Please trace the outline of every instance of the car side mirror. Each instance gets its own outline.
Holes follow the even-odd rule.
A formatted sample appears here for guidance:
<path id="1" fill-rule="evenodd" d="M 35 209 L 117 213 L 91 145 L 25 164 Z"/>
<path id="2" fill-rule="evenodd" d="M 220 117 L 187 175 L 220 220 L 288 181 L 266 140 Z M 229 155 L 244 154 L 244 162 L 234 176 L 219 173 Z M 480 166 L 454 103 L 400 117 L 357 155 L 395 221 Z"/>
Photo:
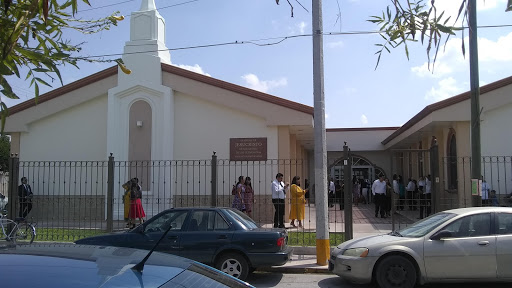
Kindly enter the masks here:
<path id="1" fill-rule="evenodd" d="M 444 238 L 449 238 L 453 237 L 453 235 L 451 231 L 447 230 L 441 230 L 435 234 L 429 239 L 434 240 L 442 240 Z"/>
<path id="2" fill-rule="evenodd" d="M 144 226 L 142 225 L 137 226 L 134 230 L 134 232 L 139 233 L 144 233 Z"/>

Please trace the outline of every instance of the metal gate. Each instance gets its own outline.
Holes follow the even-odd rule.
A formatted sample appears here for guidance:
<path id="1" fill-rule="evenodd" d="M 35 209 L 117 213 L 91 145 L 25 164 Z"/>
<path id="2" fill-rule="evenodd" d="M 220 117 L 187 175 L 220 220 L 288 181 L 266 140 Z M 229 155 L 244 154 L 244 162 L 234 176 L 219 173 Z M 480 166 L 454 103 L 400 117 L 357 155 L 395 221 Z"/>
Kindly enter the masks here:
<path id="1" fill-rule="evenodd" d="M 438 208 L 439 196 L 440 171 L 438 146 L 435 144 L 429 149 L 401 149 L 391 150 L 391 168 L 392 174 L 387 180 L 391 188 L 391 193 L 387 193 L 386 197 L 386 201 L 383 206 L 392 219 L 392 230 L 401 229 L 419 220 L 437 212 Z"/>

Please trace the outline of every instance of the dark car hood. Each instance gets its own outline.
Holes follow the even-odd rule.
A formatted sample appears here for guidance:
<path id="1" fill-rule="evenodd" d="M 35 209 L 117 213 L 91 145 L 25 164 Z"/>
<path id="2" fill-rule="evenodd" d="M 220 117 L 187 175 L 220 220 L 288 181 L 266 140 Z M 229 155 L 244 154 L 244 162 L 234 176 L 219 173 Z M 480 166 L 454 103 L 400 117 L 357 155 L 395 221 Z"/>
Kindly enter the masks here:
<path id="1" fill-rule="evenodd" d="M 147 251 L 128 248 L 69 245 L 47 244 L 45 245 L 38 245 L 18 246 L 10 249 L 0 250 L 0 278 L 3 286 L 8 287 L 159 287 L 178 275 L 190 266 L 193 262 L 187 259 L 171 255 L 156 253 L 152 255 L 144 267 L 143 274 L 130 269 L 147 255 Z"/>
<path id="2" fill-rule="evenodd" d="M 222 283 L 227 287 L 254 287 L 248 284 L 198 262 L 177 256 L 156 252 L 149 257 L 141 272 L 131 269 L 147 255 L 149 251 L 129 248 L 66 244 L 41 244 L 10 247 L 0 247 L 0 279 L 1 287 L 108 287 L 142 287 L 147 288 L 164 286 L 168 287 L 192 288 L 203 287 L 223 287 Z"/>

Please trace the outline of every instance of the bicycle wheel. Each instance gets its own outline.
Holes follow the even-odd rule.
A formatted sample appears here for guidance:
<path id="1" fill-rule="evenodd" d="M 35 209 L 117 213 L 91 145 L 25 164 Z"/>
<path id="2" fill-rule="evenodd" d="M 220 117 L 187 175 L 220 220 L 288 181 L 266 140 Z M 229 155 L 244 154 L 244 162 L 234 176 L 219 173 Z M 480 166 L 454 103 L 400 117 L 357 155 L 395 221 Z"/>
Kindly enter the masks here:
<path id="1" fill-rule="evenodd" d="M 17 244 L 31 244 L 33 241 L 35 237 L 35 228 L 31 225 L 27 223 L 18 223 L 15 233 L 14 237 L 12 237 L 13 242 Z"/>

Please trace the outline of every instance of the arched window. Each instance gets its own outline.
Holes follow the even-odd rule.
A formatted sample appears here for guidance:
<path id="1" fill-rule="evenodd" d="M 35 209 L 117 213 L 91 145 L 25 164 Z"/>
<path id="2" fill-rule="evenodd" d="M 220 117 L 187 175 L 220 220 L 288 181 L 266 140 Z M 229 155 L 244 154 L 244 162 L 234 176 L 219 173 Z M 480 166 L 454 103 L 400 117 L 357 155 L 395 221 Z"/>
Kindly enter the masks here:
<path id="1" fill-rule="evenodd" d="M 451 128 L 448 135 L 447 152 L 447 157 L 448 187 L 451 191 L 458 188 L 458 178 L 457 166 L 458 158 L 457 160 L 456 138 L 455 131 Z"/>

